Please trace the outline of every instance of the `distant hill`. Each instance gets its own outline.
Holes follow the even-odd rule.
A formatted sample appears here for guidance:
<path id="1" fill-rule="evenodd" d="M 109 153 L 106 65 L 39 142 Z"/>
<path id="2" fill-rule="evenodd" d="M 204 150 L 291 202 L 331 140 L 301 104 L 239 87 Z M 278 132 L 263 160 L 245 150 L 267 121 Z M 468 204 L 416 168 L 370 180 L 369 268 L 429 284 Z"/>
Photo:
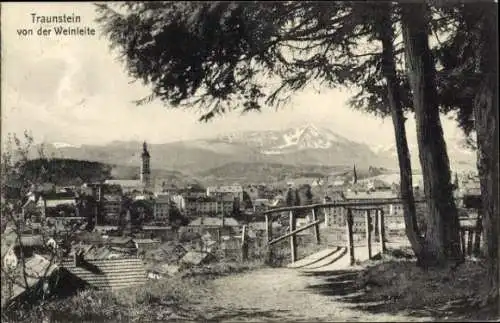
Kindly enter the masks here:
<path id="1" fill-rule="evenodd" d="M 86 182 L 99 182 L 108 179 L 139 179 L 140 168 L 137 166 L 132 166 L 114 165 L 98 162 L 82 160 L 59 158 L 54 158 L 46 159 L 36 158 L 28 161 L 21 170 L 28 180 L 39 182 L 48 182 L 63 186 L 80 185 Z M 180 186 L 184 186 L 188 184 L 199 184 L 203 183 L 199 179 L 181 172 L 162 169 L 152 169 L 152 177 L 159 181 L 162 180 L 168 183 Z"/>
<path id="2" fill-rule="evenodd" d="M 389 162 L 385 157 L 381 158 L 371 150 L 369 146 L 343 137 L 327 129 L 319 128 L 309 124 L 304 126 L 280 131 L 244 132 L 211 138 L 161 144 L 148 144 L 151 157 L 151 164 L 152 168 L 175 170 L 194 175 L 204 171 L 217 168 L 229 163 L 255 163 L 297 165 L 314 165 L 334 167 L 338 165 L 351 165 L 355 164 L 365 168 L 370 165 L 383 166 Z M 139 166 L 142 147 L 142 142 L 131 142 L 115 141 L 105 145 L 85 145 L 75 146 L 64 143 L 46 144 L 44 147 L 48 154 L 58 157 L 89 160 L 115 165 L 134 166 Z"/>
<path id="3" fill-rule="evenodd" d="M 341 165 L 334 166 L 312 165 L 294 165 L 275 163 L 253 163 L 231 162 L 218 167 L 197 173 L 198 177 L 203 179 L 204 182 L 213 185 L 219 183 L 231 183 L 236 182 L 241 184 L 260 183 L 273 183 L 286 184 L 287 181 L 293 181 L 299 183 L 310 183 L 317 179 L 325 179 L 341 175 L 353 176 L 353 167 Z M 356 171 L 358 178 L 362 178 L 391 173 L 391 171 L 384 168 L 370 167 L 357 167 Z"/>
<path id="4" fill-rule="evenodd" d="M 112 166 L 99 162 L 82 160 L 58 158 L 46 159 L 37 158 L 26 161 L 28 162 L 21 168 L 21 172 L 30 180 L 40 182 L 50 182 L 59 185 L 79 185 L 85 182 L 92 182 L 104 180 L 111 177 Z"/>
<path id="5" fill-rule="evenodd" d="M 328 169 L 335 169 L 341 166 L 351 169 L 354 163 L 359 170 L 372 168 L 372 176 L 378 175 L 377 171 L 381 169 L 398 169 L 398 163 L 394 145 L 376 147 L 361 143 L 352 138 L 347 138 L 330 130 L 310 124 L 283 130 L 261 131 L 250 131 L 230 133 L 212 138 L 157 144 L 147 144 L 151 155 L 151 168 L 159 170 L 176 171 L 197 178 L 219 181 L 225 177 L 230 180 L 268 181 L 286 177 L 291 174 L 298 176 L 300 172 L 312 172 L 314 176 L 322 174 Z M 94 161 L 112 165 L 119 165 L 138 168 L 141 162 L 142 142 L 115 141 L 104 145 L 84 145 L 76 146 L 65 143 L 55 143 L 43 145 L 47 154 L 58 157 Z M 446 142 L 452 168 L 466 168 L 475 166 L 475 153 L 463 148 L 458 140 L 453 139 Z M 418 149 L 411 145 L 412 169 L 419 170 Z M 138 173 L 134 170 L 131 176 Z"/>

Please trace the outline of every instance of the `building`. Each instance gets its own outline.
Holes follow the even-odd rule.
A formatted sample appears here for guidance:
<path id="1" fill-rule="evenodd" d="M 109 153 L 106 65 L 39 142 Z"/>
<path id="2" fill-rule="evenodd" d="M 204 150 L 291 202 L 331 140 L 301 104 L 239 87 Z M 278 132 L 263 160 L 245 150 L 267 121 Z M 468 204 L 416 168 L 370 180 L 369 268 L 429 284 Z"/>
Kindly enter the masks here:
<path id="1" fill-rule="evenodd" d="M 171 204 L 172 202 L 169 195 L 161 194 L 162 195 L 157 195 L 157 196 L 154 201 L 153 214 L 154 221 L 158 222 L 162 222 L 167 225 L 169 224 L 169 216 Z"/>
<path id="2" fill-rule="evenodd" d="M 185 213 L 186 211 L 186 202 L 184 196 L 180 194 L 175 194 L 170 196 L 171 200 L 179 210 L 181 213 Z"/>
<path id="3" fill-rule="evenodd" d="M 129 287 L 137 287 L 144 284 L 147 280 L 146 270 L 142 260 L 135 257 L 130 258 L 108 259 L 87 259 L 77 253 L 73 259 L 69 259 L 62 262 L 61 266 L 67 271 L 84 283 L 88 287 L 100 290 L 109 290 L 113 291 L 119 289 Z"/>
<path id="4" fill-rule="evenodd" d="M 78 211 L 76 196 L 72 193 L 49 193 L 40 195 L 36 203 L 36 208 L 43 219 L 49 217 L 79 217 L 79 209 Z"/>
<path id="5" fill-rule="evenodd" d="M 138 238 L 134 238 L 133 241 L 138 252 L 139 253 L 157 248 L 160 244 L 162 240 L 156 239 L 144 238 L 142 239 Z"/>
<path id="6" fill-rule="evenodd" d="M 150 162 L 150 154 L 148 150 L 146 142 L 143 142 L 143 150 L 141 156 L 140 172 L 139 176 L 140 178 L 139 180 L 131 179 L 109 179 L 104 182 L 104 184 L 111 185 L 117 185 L 121 187 L 123 193 L 128 193 L 136 191 L 141 192 L 146 191 L 152 191 L 151 167 Z"/>
<path id="7" fill-rule="evenodd" d="M 391 186 L 387 183 L 379 179 L 368 179 L 366 183 L 366 187 L 367 189 L 372 191 L 379 190 L 390 190 Z"/>
<path id="8" fill-rule="evenodd" d="M 168 184 L 168 181 L 163 179 L 160 179 L 156 180 L 155 188 L 155 192 L 164 194 L 173 195 L 177 194 L 178 193 L 180 189 L 176 185 L 172 183 Z"/>
<path id="9" fill-rule="evenodd" d="M 147 189 L 151 189 L 151 178 L 150 159 L 150 155 L 147 147 L 147 143 L 145 141 L 143 144 L 143 151 L 141 155 L 141 161 L 140 180 L 143 187 Z"/>
<path id="10" fill-rule="evenodd" d="M 194 185 L 189 185 L 185 188 L 177 190 L 177 194 L 181 195 L 184 197 L 205 197 L 207 196 L 206 191 L 206 189 L 197 184 L 192 184 Z"/>
<path id="11" fill-rule="evenodd" d="M 105 194 L 101 202 L 101 216 L 98 220 L 98 224 L 109 224 L 116 225 L 119 223 L 122 211 L 122 197 L 118 195 Z"/>
<path id="12" fill-rule="evenodd" d="M 243 201 L 243 187 L 239 184 L 236 183 L 232 185 L 220 186 L 213 186 L 207 187 L 206 191 L 206 195 L 209 196 L 213 196 L 219 194 L 225 194 L 229 193 L 233 195 L 234 197 L 239 199 L 239 201 Z"/>
<path id="13" fill-rule="evenodd" d="M 234 197 L 230 194 L 226 195 L 198 197 L 188 197 L 184 198 L 185 204 L 185 211 L 188 216 L 213 215 L 219 215 L 223 214 L 227 215 L 231 215 L 235 212 L 235 207 L 239 207 L 235 201 L 240 201 Z"/>
<path id="14" fill-rule="evenodd" d="M 202 235 L 208 232 L 211 236 L 218 239 L 223 236 L 230 236 L 238 233 L 241 227 L 241 226 L 236 219 L 228 217 L 229 218 L 205 217 L 199 217 L 192 221 L 186 228 L 187 232 L 196 232 Z"/>
<path id="15" fill-rule="evenodd" d="M 109 185 L 116 185 L 121 187 L 123 193 L 130 193 L 136 191 L 142 192 L 145 188 L 141 180 L 123 179 L 112 179 L 104 181 L 104 184 Z"/>

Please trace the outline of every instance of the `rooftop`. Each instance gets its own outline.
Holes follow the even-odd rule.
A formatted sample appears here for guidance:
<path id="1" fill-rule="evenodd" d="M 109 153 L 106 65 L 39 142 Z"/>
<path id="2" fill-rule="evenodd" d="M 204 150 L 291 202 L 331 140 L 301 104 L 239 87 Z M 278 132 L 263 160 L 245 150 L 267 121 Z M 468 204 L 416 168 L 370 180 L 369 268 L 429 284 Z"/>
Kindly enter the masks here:
<path id="1" fill-rule="evenodd" d="M 361 191 L 355 192 L 351 191 L 347 191 L 345 192 L 344 193 L 345 199 L 351 200 L 362 199 L 388 199 L 397 198 L 397 195 L 395 194 L 391 191 L 381 191 L 365 192 Z"/>
<path id="2" fill-rule="evenodd" d="M 111 180 L 107 180 L 106 179 L 105 184 L 114 185 L 118 185 L 124 187 L 139 187 L 143 186 L 142 182 L 140 180 L 136 180 L 118 179 L 113 179 Z"/>
<path id="3" fill-rule="evenodd" d="M 222 227 L 222 218 L 208 217 L 199 217 L 189 223 L 189 226 L 205 226 Z M 228 218 L 224 218 L 224 226 L 239 226 L 239 225 L 238 221 L 233 218 L 229 217 Z"/>
<path id="4" fill-rule="evenodd" d="M 62 266 L 71 273 L 79 278 L 94 288 L 106 290 L 113 290 L 128 287 L 138 286 L 144 284 L 147 278 L 144 264 L 140 258 L 122 258 L 120 259 L 84 259 L 81 265 L 75 266 L 74 260 L 69 259 L 62 262 Z"/>

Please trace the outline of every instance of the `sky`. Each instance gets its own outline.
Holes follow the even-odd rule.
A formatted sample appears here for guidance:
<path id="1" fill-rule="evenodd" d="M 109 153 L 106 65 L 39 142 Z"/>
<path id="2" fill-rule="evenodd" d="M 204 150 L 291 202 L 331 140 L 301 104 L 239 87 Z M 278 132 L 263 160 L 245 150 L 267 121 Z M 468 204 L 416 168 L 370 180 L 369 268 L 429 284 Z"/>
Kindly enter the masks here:
<path id="1" fill-rule="evenodd" d="M 108 42 L 100 33 L 98 24 L 94 20 L 96 16 L 92 3 L 47 3 L 3 3 L 1 12 L 2 86 L 1 118 L 2 139 L 8 133 L 19 134 L 29 129 L 36 142 L 53 142 L 75 144 L 104 144 L 117 140 L 145 140 L 151 143 L 160 143 L 210 137 L 234 131 L 283 129 L 309 123 L 328 128 L 345 137 L 372 145 L 390 145 L 394 143 L 394 135 L 390 118 L 383 120 L 347 107 L 349 91 L 337 89 L 325 89 L 319 92 L 311 89 L 297 93 L 286 107 L 278 111 L 273 108 L 240 116 L 237 112 L 224 115 L 206 123 L 198 122 L 200 116 L 196 110 L 175 110 L 156 101 L 144 106 L 137 106 L 132 102 L 149 94 L 148 88 L 128 77 L 125 68 L 116 59 L 116 53 L 110 52 Z M 97 36 L 38 36 L 35 31 L 43 25 L 32 22 L 32 14 L 49 16 L 65 14 L 81 16 L 81 22 L 71 26 L 90 27 L 97 30 Z M 446 137 L 456 137 L 461 135 L 453 120 L 443 117 L 442 121 Z M 409 143 L 415 142 L 415 123 L 410 115 L 407 124 Z M 18 36 L 19 29 L 34 29 L 34 36 Z M 54 25 L 45 25 L 48 29 Z"/>

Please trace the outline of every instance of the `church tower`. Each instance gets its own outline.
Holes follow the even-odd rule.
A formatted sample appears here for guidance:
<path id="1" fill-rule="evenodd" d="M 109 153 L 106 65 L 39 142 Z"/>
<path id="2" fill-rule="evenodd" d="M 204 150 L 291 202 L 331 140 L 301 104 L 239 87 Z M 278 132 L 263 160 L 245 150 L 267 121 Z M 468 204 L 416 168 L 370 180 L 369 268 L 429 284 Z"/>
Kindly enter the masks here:
<path id="1" fill-rule="evenodd" d="M 151 177 L 150 179 L 151 174 L 150 167 L 150 155 L 147 148 L 147 144 L 145 141 L 143 144 L 143 151 L 141 155 L 142 162 L 141 164 L 141 168 L 140 179 L 145 188 L 149 188 L 150 187 L 150 183 Z"/>

